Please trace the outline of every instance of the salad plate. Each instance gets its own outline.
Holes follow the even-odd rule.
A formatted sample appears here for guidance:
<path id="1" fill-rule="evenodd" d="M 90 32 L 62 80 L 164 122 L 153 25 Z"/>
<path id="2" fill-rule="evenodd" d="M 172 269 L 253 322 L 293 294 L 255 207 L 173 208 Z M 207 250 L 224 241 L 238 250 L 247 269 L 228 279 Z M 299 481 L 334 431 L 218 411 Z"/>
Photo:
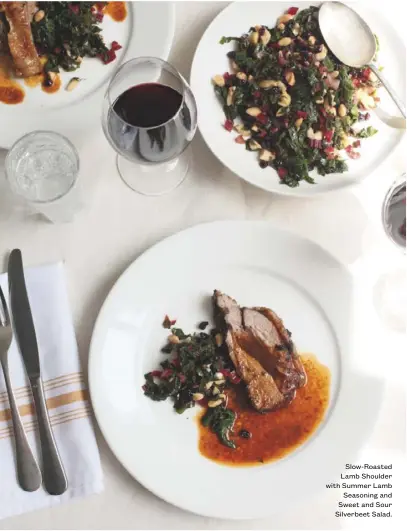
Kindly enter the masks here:
<path id="1" fill-rule="evenodd" d="M 301 180 L 298 186 L 291 187 L 283 184 L 270 155 L 264 159 L 258 152 L 249 152 L 259 148 L 248 146 L 245 138 L 236 138 L 240 131 L 231 131 L 222 107 L 227 101 L 215 93 L 216 76 L 233 75 L 235 67 L 227 54 L 238 50 L 236 41 L 228 41 L 227 37 L 240 37 L 248 33 L 248 42 L 261 25 L 271 28 L 276 27 L 278 18 L 287 12 L 293 4 L 286 2 L 236 2 L 227 6 L 211 23 L 204 34 L 196 50 L 191 71 L 191 85 L 197 100 L 199 121 L 198 125 L 205 141 L 213 153 L 224 165 L 241 178 L 262 189 L 279 194 L 297 196 L 308 196 L 339 189 L 358 183 L 374 172 L 385 159 L 389 157 L 403 136 L 403 131 L 391 128 L 380 119 L 379 115 L 398 116 L 397 109 L 382 87 L 376 91 L 381 100 L 377 105 L 377 111 L 368 109 L 369 120 L 354 124 L 354 128 L 370 127 L 369 131 L 378 130 L 376 135 L 357 141 L 357 137 L 350 140 L 352 151 L 351 155 L 341 148 L 340 155 L 346 162 L 348 170 L 341 173 L 318 174 L 315 168 L 309 174 L 315 184 Z M 378 63 L 397 92 L 401 94 L 405 93 L 405 49 L 401 38 L 390 24 L 370 5 L 368 10 L 358 4 L 355 8 L 379 38 Z M 284 125 L 284 108 L 278 110 L 283 113 L 271 140 L 272 146 L 281 141 L 281 136 L 289 129 L 295 133 L 294 120 L 296 110 L 301 104 L 294 95 L 299 82 L 286 76 L 293 75 L 289 70 L 285 46 L 270 42 L 267 46 L 275 46 L 281 50 L 281 69 L 280 78 L 286 86 L 286 91 L 292 95 L 291 108 L 286 117 L 289 121 Z M 304 10 L 317 4 L 300 2 L 298 15 Z M 254 81 L 241 79 L 236 82 L 236 94 L 241 92 L 240 85 Z M 319 73 L 326 63 L 322 60 L 315 63 Z M 299 118 L 304 117 L 304 128 L 307 123 L 307 113 L 300 111 Z M 321 75 L 318 83 L 325 83 L 326 73 Z M 328 137 L 327 148 L 335 146 L 335 135 L 333 144 Z M 264 53 L 260 49 L 258 61 L 264 60 Z M 249 98 L 250 112 L 254 112 L 253 103 Z M 268 119 L 263 114 L 268 112 L 263 109 L 260 118 Z M 293 46 L 291 53 L 302 51 Z M 355 155 L 352 146 L 353 140 L 357 147 Z M 266 90 L 270 87 L 261 87 L 259 93 Z M 261 73 L 259 79 L 269 79 Z M 337 110 L 339 110 L 340 95 L 337 102 Z M 336 125 L 331 130 L 340 131 Z M 309 153 L 304 157 L 309 163 Z M 306 128 L 302 133 L 308 135 Z M 315 49 L 315 56 L 320 51 Z M 308 40 L 302 41 L 306 46 Z M 309 31 L 305 33 L 307 39 Z"/>
<path id="2" fill-rule="evenodd" d="M 61 72 L 61 89 L 52 94 L 47 94 L 39 87 L 26 87 L 23 81 L 18 81 L 26 94 L 21 104 L 9 105 L 0 102 L 0 121 L 8 124 L 0 129 L 0 146 L 9 149 L 18 138 L 34 130 L 51 130 L 64 135 L 77 144 L 81 142 L 91 129 L 99 126 L 104 92 L 110 79 L 121 63 L 138 56 L 152 56 L 167 59 L 170 51 L 175 29 L 175 10 L 172 2 L 126 2 L 127 16 L 123 21 L 118 22 L 105 15 L 101 24 L 101 34 L 108 47 L 115 40 L 122 48 L 117 51 L 117 59 L 107 65 L 97 58 L 84 58 L 78 70 L 73 72 Z M 71 91 L 65 90 L 73 77 L 78 77 L 80 81 L 77 87 Z M 152 26 L 154 26 L 154 39 L 151 35 Z"/>
<path id="3" fill-rule="evenodd" d="M 104 304 L 96 323 L 90 347 L 89 376 L 91 397 L 96 417 L 106 441 L 118 459 L 131 475 L 152 492 L 173 505 L 204 516 L 235 519 L 258 518 L 288 509 L 308 496 L 325 489 L 325 485 L 336 479 L 344 464 L 355 459 L 374 426 L 382 395 L 382 385 L 357 365 L 356 334 L 367 335 L 363 321 L 354 314 L 354 289 L 351 275 L 334 257 L 312 242 L 263 222 L 217 222 L 194 227 L 160 242 L 135 261 L 116 283 Z M 202 321 L 212 322 L 211 296 L 215 288 L 231 294 L 244 306 L 267 306 L 283 317 L 295 340 L 298 351 L 313 353 L 330 372 L 331 382 L 329 404 L 321 424 L 305 443 L 284 457 L 274 461 L 252 466 L 226 466 L 205 457 L 198 448 L 198 407 L 189 408 L 182 414 L 177 414 L 169 401 L 153 401 L 143 393 L 144 375 L 155 369 L 164 356 L 161 351 L 169 332 L 161 326 L 165 315 L 177 320 L 177 326 L 189 331 Z"/>

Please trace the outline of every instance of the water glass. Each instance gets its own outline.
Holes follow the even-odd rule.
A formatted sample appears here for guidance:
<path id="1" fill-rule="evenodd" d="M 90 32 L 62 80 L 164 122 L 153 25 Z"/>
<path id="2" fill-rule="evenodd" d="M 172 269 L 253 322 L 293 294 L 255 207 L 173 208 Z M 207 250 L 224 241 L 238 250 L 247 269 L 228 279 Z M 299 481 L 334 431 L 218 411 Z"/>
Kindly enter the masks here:
<path id="1" fill-rule="evenodd" d="M 77 151 L 71 142 L 62 135 L 49 131 L 35 131 L 22 137 L 13 145 L 8 154 L 5 162 L 6 178 L 13 193 L 35 211 L 41 214 L 47 219 L 54 223 L 70 222 L 82 205 L 78 186 L 79 158 Z"/>

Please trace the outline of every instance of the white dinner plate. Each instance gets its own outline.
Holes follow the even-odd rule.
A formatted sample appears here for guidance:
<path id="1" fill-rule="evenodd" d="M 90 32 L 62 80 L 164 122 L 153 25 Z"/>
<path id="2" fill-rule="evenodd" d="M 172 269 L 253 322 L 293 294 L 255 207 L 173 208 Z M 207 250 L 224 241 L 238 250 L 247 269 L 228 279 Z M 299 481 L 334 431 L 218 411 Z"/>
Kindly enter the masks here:
<path id="1" fill-rule="evenodd" d="M 198 108 L 198 126 L 208 146 L 217 158 L 234 173 L 254 185 L 268 191 L 286 195 L 299 196 L 308 196 L 342 188 L 359 182 L 373 172 L 392 152 L 403 136 L 403 131 L 391 128 L 385 124 L 373 113 L 371 120 L 362 125 L 372 125 L 380 131 L 374 136 L 362 142 L 361 158 L 357 160 L 349 160 L 349 172 L 322 176 L 312 173 L 316 181 L 314 185 L 302 181 L 299 187 L 293 188 L 280 184 L 277 174 L 273 168 L 261 169 L 258 163 L 258 154 L 246 151 L 244 145 L 237 144 L 233 141 L 237 134 L 227 132 L 223 126 L 225 119 L 222 107 L 214 91 L 212 77 L 230 70 L 230 62 L 226 55 L 228 51 L 233 49 L 233 43 L 222 45 L 218 43 L 222 36 L 239 36 L 248 31 L 250 27 L 259 24 L 274 25 L 277 18 L 291 6 L 290 2 L 250 2 L 233 2 L 221 12 L 208 27 L 197 48 L 191 69 L 191 87 L 196 97 Z M 391 25 L 371 5 L 367 7 L 351 4 L 362 15 L 380 39 L 379 63 L 385 67 L 384 73 L 400 96 L 405 94 L 406 63 L 404 42 Z M 388 114 L 399 117 L 399 112 L 382 87 L 380 94 L 382 99 L 381 108 Z M 300 2 L 301 9 L 317 4 Z"/>
<path id="2" fill-rule="evenodd" d="M 25 100 L 19 105 L 7 105 L 0 102 L 0 142 L 0 147 L 9 148 L 18 138 L 36 129 L 56 131 L 66 136 L 77 145 L 90 129 L 101 126 L 102 103 L 107 84 L 119 65 L 132 58 L 140 56 L 155 56 L 167 60 L 175 31 L 175 10 L 172 2 L 127 2 L 127 18 L 122 22 L 114 22 L 110 16 L 105 16 L 101 25 L 103 38 L 108 46 L 115 40 L 121 44 L 123 48 L 117 52 L 117 59 L 106 66 L 98 59 L 85 58 L 77 72 L 61 72 L 62 85 L 60 90 L 54 94 L 48 94 L 42 91 L 40 87 L 30 88 L 25 86 L 23 81 L 20 82 L 25 91 Z M 83 79 L 72 92 L 64 90 L 72 76 Z"/>
<path id="3" fill-rule="evenodd" d="M 306 496 L 325 488 L 326 483 L 337 479 L 336 473 L 347 463 L 352 461 L 369 435 L 374 424 L 382 393 L 381 385 L 358 371 L 355 360 L 353 327 L 360 327 L 353 313 L 353 289 L 351 276 L 339 262 L 316 244 L 263 222 L 217 222 L 191 228 L 159 243 L 134 262 L 117 282 L 104 304 L 97 321 L 90 348 L 89 376 L 92 401 L 97 419 L 109 446 L 126 469 L 149 490 L 170 503 L 198 514 L 214 517 L 239 519 L 261 517 L 290 507 Z M 241 305 L 271 307 L 284 319 L 300 352 L 312 352 L 330 369 L 332 378 L 330 405 L 322 424 L 305 444 L 281 460 L 260 466 L 233 468 L 210 461 L 199 453 L 195 408 L 176 415 L 170 402 L 153 402 L 142 393 L 144 374 L 157 367 L 163 356 L 160 352 L 168 334 L 162 327 L 164 314 L 177 319 L 177 325 L 188 331 L 196 330 L 197 323 L 203 320 L 212 321 L 211 294 L 216 287 L 236 298 Z"/>

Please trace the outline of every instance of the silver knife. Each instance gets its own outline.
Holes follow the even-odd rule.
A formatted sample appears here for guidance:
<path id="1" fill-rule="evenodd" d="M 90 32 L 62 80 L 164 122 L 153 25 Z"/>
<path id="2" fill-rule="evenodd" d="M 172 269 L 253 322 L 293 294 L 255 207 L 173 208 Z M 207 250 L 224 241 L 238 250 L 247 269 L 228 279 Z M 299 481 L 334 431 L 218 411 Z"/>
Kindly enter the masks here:
<path id="1" fill-rule="evenodd" d="M 11 309 L 17 342 L 23 359 L 33 395 L 39 430 L 43 465 L 43 483 L 48 493 L 54 495 L 59 495 L 65 492 L 68 486 L 66 475 L 56 445 L 49 419 L 43 388 L 38 348 L 35 330 L 25 283 L 21 251 L 15 248 L 10 255 L 8 265 L 8 274 Z"/>

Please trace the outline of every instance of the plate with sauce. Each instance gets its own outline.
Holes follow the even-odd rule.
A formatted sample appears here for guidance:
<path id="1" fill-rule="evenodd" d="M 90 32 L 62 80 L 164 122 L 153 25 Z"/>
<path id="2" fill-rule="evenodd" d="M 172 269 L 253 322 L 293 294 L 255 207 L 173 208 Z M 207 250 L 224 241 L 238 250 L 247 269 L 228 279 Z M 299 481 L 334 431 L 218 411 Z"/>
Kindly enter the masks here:
<path id="1" fill-rule="evenodd" d="M 268 222 L 226 221 L 196 226 L 164 240 L 139 257 L 120 278 L 105 301 L 96 323 L 90 349 L 89 374 L 91 397 L 97 420 L 112 451 L 131 475 L 152 492 L 173 505 L 204 516 L 233 519 L 258 518 L 289 509 L 313 494 L 324 491 L 326 484 L 334 481 L 346 462 L 354 460 L 368 439 L 376 420 L 383 390 L 382 383 L 360 369 L 357 350 L 361 338 L 370 337 L 366 324 L 355 308 L 353 276 L 338 260 L 313 242 L 277 228 Z M 244 383 L 228 389 L 228 407 L 238 412 L 233 431 L 236 450 L 222 445 L 216 435 L 199 422 L 206 409 L 197 406 L 177 415 L 170 401 L 152 401 L 143 393 L 144 375 L 157 367 L 165 356 L 160 352 L 169 334 L 162 326 L 163 315 L 170 315 L 185 332 L 196 330 L 200 321 L 213 323 L 212 294 L 215 288 L 231 295 L 243 306 L 272 308 L 289 329 L 307 375 L 307 382 L 288 406 L 272 412 L 258 413 L 250 404 Z"/>
<path id="2" fill-rule="evenodd" d="M 122 63 L 137 56 L 156 56 L 167 60 L 170 50 L 175 30 L 175 7 L 169 2 L 109 2 L 105 8 L 103 20 L 100 25 L 103 38 L 108 47 L 114 40 L 123 47 L 116 52 L 117 59 L 106 65 L 98 58 L 84 58 L 79 69 L 73 72 L 60 71 L 52 85 L 42 74 L 23 79 L 17 79 L 8 58 L 0 55 L 0 120 L 9 126 L 0 130 L 0 147 L 10 148 L 17 139 L 31 131 L 39 129 L 56 131 L 68 137 L 77 145 L 83 141 L 92 129 L 99 126 L 104 92 L 110 78 Z M 81 80 L 73 91 L 65 90 L 73 77 L 77 77 Z M 150 30 L 154 25 L 154 37 Z"/>

